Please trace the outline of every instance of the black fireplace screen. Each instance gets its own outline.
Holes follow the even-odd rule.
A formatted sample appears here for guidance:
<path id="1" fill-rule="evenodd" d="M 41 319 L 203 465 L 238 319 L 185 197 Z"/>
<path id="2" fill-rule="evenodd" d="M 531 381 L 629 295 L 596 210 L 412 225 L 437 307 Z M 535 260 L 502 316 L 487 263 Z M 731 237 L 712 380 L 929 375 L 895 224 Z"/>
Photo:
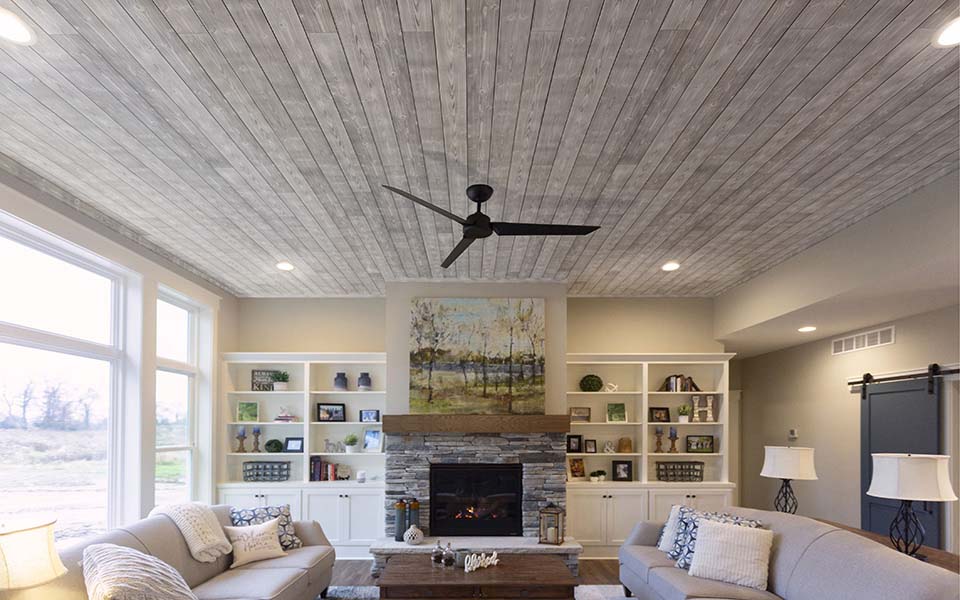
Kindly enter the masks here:
<path id="1" fill-rule="evenodd" d="M 430 534 L 436 536 L 452 535 L 469 536 L 522 536 L 522 466 L 518 464 L 433 464 L 430 469 Z"/>

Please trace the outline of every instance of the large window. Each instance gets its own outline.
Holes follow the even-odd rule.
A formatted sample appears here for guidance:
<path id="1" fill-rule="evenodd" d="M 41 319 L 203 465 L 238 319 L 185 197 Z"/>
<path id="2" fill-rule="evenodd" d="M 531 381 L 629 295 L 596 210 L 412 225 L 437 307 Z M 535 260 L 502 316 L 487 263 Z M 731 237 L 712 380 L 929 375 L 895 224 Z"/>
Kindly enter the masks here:
<path id="1" fill-rule="evenodd" d="M 156 430 L 155 488 L 155 504 L 160 505 L 192 500 L 195 495 L 192 473 L 195 466 L 197 450 L 196 437 L 197 356 L 196 311 L 187 304 L 164 294 L 157 302 Z"/>
<path id="2" fill-rule="evenodd" d="M 118 371 L 121 360 L 117 303 L 122 281 L 99 264 L 33 240 L 17 237 L 14 232 L 0 228 L 0 281 L 5 282 L 0 298 L 0 499 L 0 520 L 53 513 L 58 519 L 56 535 L 60 541 L 106 530 L 112 523 L 112 508 L 116 501 L 110 475 L 116 459 L 111 440 Z"/>

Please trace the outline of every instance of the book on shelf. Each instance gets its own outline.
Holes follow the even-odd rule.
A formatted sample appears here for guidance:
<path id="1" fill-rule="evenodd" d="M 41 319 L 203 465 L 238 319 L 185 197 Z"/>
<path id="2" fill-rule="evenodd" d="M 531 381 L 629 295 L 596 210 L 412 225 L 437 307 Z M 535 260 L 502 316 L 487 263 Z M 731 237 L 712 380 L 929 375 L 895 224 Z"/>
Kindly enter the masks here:
<path id="1" fill-rule="evenodd" d="M 663 383 L 658 390 L 662 392 L 690 392 L 701 391 L 699 387 L 695 382 L 692 377 L 685 376 L 682 374 L 676 374 L 666 377 Z"/>
<path id="2" fill-rule="evenodd" d="M 332 481 L 345 480 L 349 479 L 351 470 L 347 467 L 340 467 L 340 465 L 326 461 L 320 456 L 312 456 L 310 459 L 310 481 Z"/>

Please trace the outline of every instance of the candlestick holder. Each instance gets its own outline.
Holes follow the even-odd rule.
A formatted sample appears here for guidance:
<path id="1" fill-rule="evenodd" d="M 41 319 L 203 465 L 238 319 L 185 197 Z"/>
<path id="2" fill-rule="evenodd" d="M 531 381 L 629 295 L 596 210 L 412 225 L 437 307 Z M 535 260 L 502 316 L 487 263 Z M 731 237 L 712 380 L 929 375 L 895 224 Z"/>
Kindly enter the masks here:
<path id="1" fill-rule="evenodd" d="M 236 453 L 246 453 L 245 444 L 246 434 L 239 433 L 235 436 L 238 442 Z"/>
<path id="2" fill-rule="evenodd" d="M 669 439 L 671 444 L 668 453 L 678 453 L 678 448 L 677 450 L 676 444 L 678 439 L 678 435 L 675 432 L 671 432 Z"/>
<path id="3" fill-rule="evenodd" d="M 656 437 L 655 449 L 654 453 L 663 453 L 663 448 L 662 443 L 663 433 L 662 431 L 658 431 L 654 433 Z"/>
<path id="4" fill-rule="evenodd" d="M 261 433 L 260 431 L 255 430 L 253 433 L 254 438 L 252 452 L 256 453 L 260 452 L 260 443 L 259 441 Z"/>

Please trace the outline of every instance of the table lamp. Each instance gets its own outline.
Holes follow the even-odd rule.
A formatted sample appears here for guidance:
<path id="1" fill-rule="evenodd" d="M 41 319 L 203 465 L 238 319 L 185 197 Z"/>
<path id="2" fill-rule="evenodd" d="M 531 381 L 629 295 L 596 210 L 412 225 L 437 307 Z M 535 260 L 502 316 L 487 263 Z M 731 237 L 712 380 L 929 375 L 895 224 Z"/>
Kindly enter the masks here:
<path id="1" fill-rule="evenodd" d="M 949 455 L 939 455 L 872 453 L 873 469 L 870 487 L 866 493 L 871 496 L 899 500 L 901 504 L 890 526 L 889 534 L 891 542 L 899 552 L 922 559 L 917 553 L 924 541 L 925 531 L 912 507 L 913 501 L 942 502 L 958 500 L 949 478 Z"/>
<path id="2" fill-rule="evenodd" d="M 798 507 L 798 502 L 791 485 L 791 480 L 814 480 L 818 479 L 815 469 L 813 448 L 799 447 L 765 446 L 765 453 L 761 476 L 781 479 L 782 483 L 775 500 L 775 509 L 780 512 L 795 514 Z"/>
<path id="3" fill-rule="evenodd" d="M 55 518 L 14 524 L 0 523 L 0 591 L 21 589 L 37 586 L 53 580 L 67 572 L 54 546 L 53 526 Z"/>

